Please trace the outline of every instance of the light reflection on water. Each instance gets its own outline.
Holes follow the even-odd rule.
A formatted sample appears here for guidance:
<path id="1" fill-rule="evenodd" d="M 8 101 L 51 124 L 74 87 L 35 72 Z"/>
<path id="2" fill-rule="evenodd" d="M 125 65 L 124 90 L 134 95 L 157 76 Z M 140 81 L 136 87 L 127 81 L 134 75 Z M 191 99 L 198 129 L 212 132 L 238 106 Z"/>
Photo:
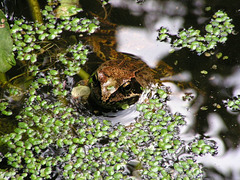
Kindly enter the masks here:
<path id="1" fill-rule="evenodd" d="M 141 114 L 136 110 L 136 105 L 133 105 L 128 108 L 128 109 L 116 112 L 103 113 L 103 116 L 98 116 L 98 118 L 104 120 L 104 119 L 108 120 L 114 125 L 118 123 L 120 123 L 127 126 L 131 124 L 131 123 L 135 123 L 136 121 L 135 122 L 136 118 Z"/>
<path id="2" fill-rule="evenodd" d="M 183 22 L 183 18 L 180 16 L 172 18 L 168 16 L 163 16 L 162 12 L 167 10 L 168 11 L 174 12 L 174 14 L 180 14 L 185 14 L 185 8 L 175 1 L 175 3 L 171 2 L 165 4 L 166 8 L 163 7 L 162 4 L 158 3 L 155 1 L 148 1 L 142 5 L 139 5 L 132 1 L 126 1 L 113 0 L 111 3 L 113 7 L 127 7 L 130 9 L 132 14 L 137 14 L 146 12 L 147 13 L 144 20 L 144 27 L 139 27 L 119 26 L 116 36 L 118 44 L 117 49 L 118 51 L 131 53 L 140 57 L 152 68 L 156 67 L 157 63 L 167 55 L 168 55 L 171 48 L 169 44 L 157 41 L 156 40 L 158 35 L 157 30 L 162 26 L 167 28 L 170 33 L 176 33 L 182 26 Z M 168 14 L 173 14 L 173 13 L 168 12 Z M 143 26 L 140 23 L 139 26 Z"/>
<path id="3" fill-rule="evenodd" d="M 156 41 L 157 33 L 156 31 L 148 31 L 147 29 L 126 27 L 121 26 L 118 30 L 117 33 L 117 41 L 118 43 L 117 50 L 121 52 L 126 52 L 139 56 L 144 61 L 151 67 L 153 68 L 157 66 L 158 61 L 168 54 L 170 50 L 170 45 L 165 43 L 161 43 Z"/>
<path id="4" fill-rule="evenodd" d="M 236 96 L 240 94 L 240 83 L 239 79 L 240 75 L 240 66 L 239 66 L 234 69 L 232 74 L 226 77 L 223 83 L 224 86 L 227 87 L 233 87 L 233 92 L 232 92 L 234 96 Z"/>
<path id="5" fill-rule="evenodd" d="M 216 113 L 210 113 L 208 117 L 209 127 L 208 132 L 205 133 L 206 136 L 210 136 L 214 141 L 216 141 L 218 148 L 218 154 L 215 156 L 208 155 L 205 157 L 198 157 L 198 162 L 202 163 L 207 167 L 213 167 L 226 176 L 230 176 L 232 172 L 232 179 L 236 179 L 236 180 L 240 179 L 239 169 L 240 165 L 240 160 L 239 162 L 240 156 L 240 148 L 234 149 L 230 149 L 226 150 L 224 145 L 219 135 L 221 131 L 226 131 L 228 130 L 223 121 L 221 117 Z"/>

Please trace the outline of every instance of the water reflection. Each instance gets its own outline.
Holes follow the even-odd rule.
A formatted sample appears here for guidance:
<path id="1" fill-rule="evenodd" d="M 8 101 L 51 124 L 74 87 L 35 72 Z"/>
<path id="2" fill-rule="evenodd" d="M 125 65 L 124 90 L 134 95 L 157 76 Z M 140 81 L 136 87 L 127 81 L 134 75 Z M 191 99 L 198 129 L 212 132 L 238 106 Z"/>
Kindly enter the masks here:
<path id="1" fill-rule="evenodd" d="M 139 27 L 135 27 L 120 25 L 117 31 L 116 36 L 118 43 L 117 50 L 121 52 L 126 52 L 134 54 L 140 56 L 150 67 L 154 68 L 161 59 L 168 55 L 171 48 L 169 44 L 156 41 L 157 36 L 158 34 L 157 30 L 163 26 L 169 29 L 170 33 L 175 33 L 182 27 L 183 23 L 183 18 L 180 16 L 172 18 L 163 14 L 163 6 L 155 1 L 149 1 L 143 4 L 144 5 L 139 5 L 134 2 L 128 1 L 117 1 L 112 1 L 112 6 L 116 8 L 129 8 L 130 13 L 134 15 L 140 15 L 144 13 L 145 15 L 143 20 L 143 24 L 138 24 Z M 185 11 L 184 7 L 180 5 L 176 2 L 170 2 L 165 4 L 168 14 L 172 14 L 172 16 L 174 11 L 176 13 L 173 15 L 179 14 L 184 15 Z"/>
<path id="2" fill-rule="evenodd" d="M 117 39 L 118 43 L 117 50 L 121 52 L 129 52 L 129 53 L 137 55 L 143 59 L 150 67 L 155 68 L 158 63 L 159 59 L 161 59 L 166 56 L 169 52 L 171 48 L 169 44 L 165 43 L 161 43 L 156 41 L 157 33 L 156 29 L 153 28 L 149 30 L 145 28 L 135 28 L 120 26 L 118 30 L 117 31 Z M 158 50 L 161 49 L 161 51 Z"/>
<path id="3" fill-rule="evenodd" d="M 141 114 L 136 110 L 136 105 L 133 105 L 128 108 L 128 109 L 116 112 L 103 113 L 103 115 L 99 116 L 98 115 L 98 119 L 104 120 L 105 119 L 106 119 L 112 122 L 113 125 L 120 123 L 127 126 L 131 124 L 131 123 L 135 123 L 136 121 L 135 122 L 136 118 Z"/>
<path id="4" fill-rule="evenodd" d="M 239 79 L 240 75 L 240 66 L 238 66 L 233 69 L 233 73 L 231 75 L 227 76 L 223 82 L 223 86 L 226 87 L 232 87 L 233 89 L 232 93 L 234 97 L 235 96 L 236 96 L 240 94 L 240 83 Z"/>

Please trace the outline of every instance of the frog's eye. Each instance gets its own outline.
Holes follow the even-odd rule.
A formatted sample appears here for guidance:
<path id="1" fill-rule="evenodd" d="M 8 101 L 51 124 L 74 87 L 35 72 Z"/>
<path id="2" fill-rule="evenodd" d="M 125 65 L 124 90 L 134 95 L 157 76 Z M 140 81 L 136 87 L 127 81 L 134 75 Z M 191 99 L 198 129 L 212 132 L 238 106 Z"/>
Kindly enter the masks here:
<path id="1" fill-rule="evenodd" d="M 132 83 L 128 81 L 129 82 L 127 82 L 120 87 L 122 88 L 120 88 L 123 93 L 127 93 L 131 91 L 132 89 Z"/>
<path id="2" fill-rule="evenodd" d="M 95 73 L 92 75 L 91 82 L 93 85 L 94 87 L 95 85 L 95 87 L 99 85 L 99 83 L 97 73 Z"/>

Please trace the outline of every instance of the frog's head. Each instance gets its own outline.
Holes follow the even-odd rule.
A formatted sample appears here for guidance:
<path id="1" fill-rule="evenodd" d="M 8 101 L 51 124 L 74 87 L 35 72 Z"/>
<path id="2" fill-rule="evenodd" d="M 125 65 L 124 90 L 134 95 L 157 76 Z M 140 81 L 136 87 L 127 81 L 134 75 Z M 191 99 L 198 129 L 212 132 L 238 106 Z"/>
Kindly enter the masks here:
<path id="1" fill-rule="evenodd" d="M 150 68 L 142 61 L 137 59 L 133 59 L 131 60 L 113 60 L 107 61 L 101 65 L 91 77 L 89 81 L 91 90 L 90 100 L 99 106 L 104 109 L 121 109 L 122 105 L 126 104 L 130 105 L 136 102 L 139 98 L 142 92 L 142 88 L 146 87 L 149 82 L 152 78 L 152 72 Z"/>

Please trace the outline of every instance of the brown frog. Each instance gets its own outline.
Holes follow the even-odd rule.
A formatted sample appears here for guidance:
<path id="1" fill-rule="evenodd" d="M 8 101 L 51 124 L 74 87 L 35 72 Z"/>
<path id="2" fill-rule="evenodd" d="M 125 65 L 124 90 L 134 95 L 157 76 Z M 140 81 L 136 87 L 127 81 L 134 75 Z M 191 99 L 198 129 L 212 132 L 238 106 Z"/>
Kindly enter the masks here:
<path id="1" fill-rule="evenodd" d="M 102 37 L 98 35 L 97 37 L 92 37 L 90 44 L 92 44 L 93 50 L 100 59 L 104 61 L 97 69 L 93 74 L 89 80 L 89 84 L 91 91 L 89 99 L 90 103 L 99 107 L 103 110 L 122 109 L 123 105 L 130 105 L 135 103 L 139 98 L 142 92 L 143 88 L 146 88 L 149 84 L 158 81 L 159 83 L 159 77 L 163 77 L 172 75 L 172 68 L 165 63 L 161 61 L 158 72 L 152 69 L 144 62 L 139 58 L 133 55 L 124 53 L 118 52 L 111 46 L 115 46 L 114 40 L 106 36 Z"/>
<path id="2" fill-rule="evenodd" d="M 103 63 L 96 71 L 92 77 L 89 82 L 90 84 L 91 92 L 90 97 L 90 101 L 95 103 L 99 106 L 105 109 L 121 109 L 124 104 L 128 104 L 129 105 L 134 103 L 138 100 L 143 88 L 148 86 L 147 85 L 154 80 L 154 73 L 152 69 L 147 66 L 144 62 L 139 59 L 133 58 L 122 59 L 110 60 Z"/>
<path id="3" fill-rule="evenodd" d="M 116 51 L 116 40 L 115 35 L 116 29 L 116 25 L 108 21 L 98 18 L 101 22 L 100 29 L 94 34 L 87 38 L 87 43 L 91 45 L 93 51 L 98 58 L 104 62 L 97 68 L 89 80 L 90 91 L 89 101 L 92 105 L 97 107 L 102 110 L 112 110 L 121 109 L 124 104 L 130 105 L 136 102 L 139 98 L 144 88 L 146 88 L 150 83 L 155 82 L 158 77 L 172 75 L 172 68 L 163 62 L 160 63 L 160 67 L 158 73 L 153 70 L 144 62 L 139 58 L 135 56 L 129 54 L 123 53 Z"/>

